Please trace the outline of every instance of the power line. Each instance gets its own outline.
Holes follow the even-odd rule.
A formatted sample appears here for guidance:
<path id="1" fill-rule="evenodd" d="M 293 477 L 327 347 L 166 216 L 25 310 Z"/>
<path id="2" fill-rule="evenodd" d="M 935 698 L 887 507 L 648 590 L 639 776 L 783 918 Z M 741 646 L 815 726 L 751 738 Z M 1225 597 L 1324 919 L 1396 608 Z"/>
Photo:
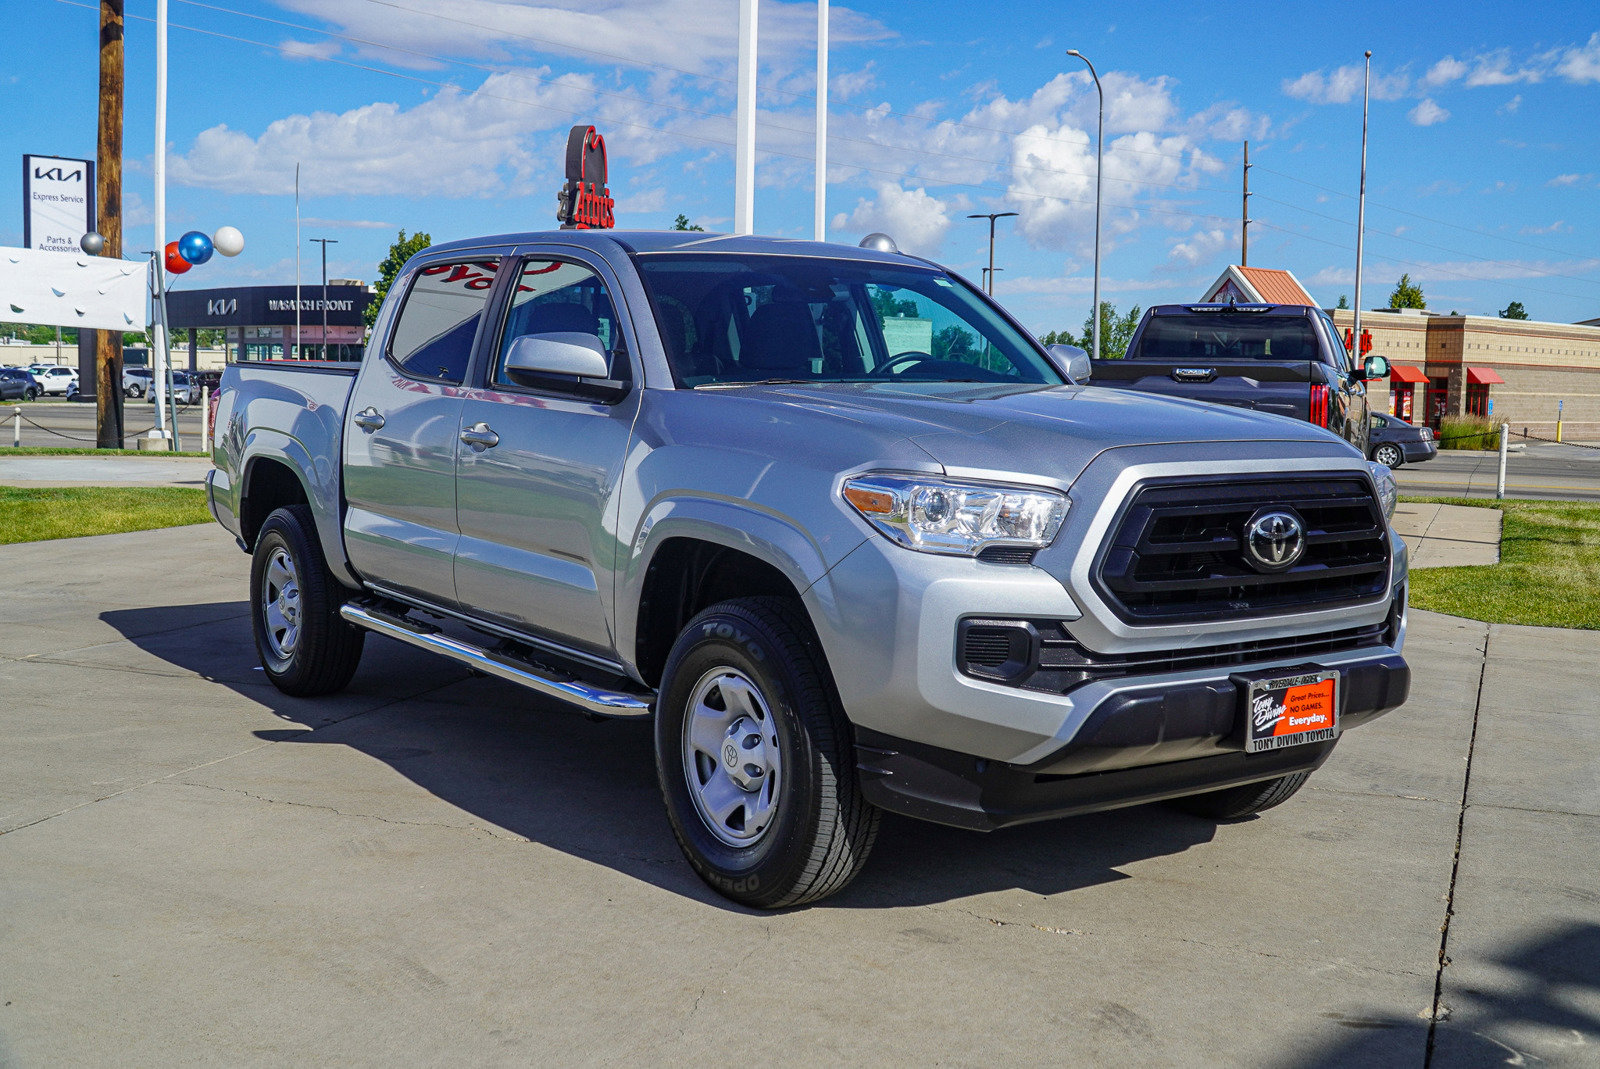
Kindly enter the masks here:
<path id="1" fill-rule="evenodd" d="M 981 183 L 965 182 L 851 163 L 854 169 L 867 173 L 915 181 L 927 185 L 966 189 L 1033 200 L 1067 203 L 1092 204 L 1093 198 L 1079 198 L 1009 189 Z M 321 61 L 428 86 L 459 91 L 461 87 L 451 83 L 401 73 L 334 57 L 325 57 Z M 666 129 L 618 118 L 606 120 L 618 126 L 636 129 L 663 136 L 731 149 L 733 143 L 727 140 Z M 1224 222 L 1230 221 L 1218 215 L 1150 205 L 1109 203 L 1105 206 L 1132 211 Z M 219 39 L 281 51 L 280 46 L 248 37 L 172 22 L 169 27 Z M 482 97 L 572 117 L 582 117 L 582 112 L 477 89 L 471 93 Z M 769 156 L 811 162 L 809 155 L 770 149 L 762 150 Z M 80 0 L 55 0 L 57 4 L 93 10 L 93 6 Z M 145 16 L 127 16 L 138 21 L 151 22 L 155 20 Z"/>
<path id="2" fill-rule="evenodd" d="M 204 2 L 200 0 L 177 0 L 189 6 L 250 19 L 298 31 L 317 34 L 358 45 L 545 85 L 585 92 L 647 107 L 654 107 L 710 118 L 723 119 L 725 113 L 595 88 L 570 86 L 556 78 L 547 78 L 517 70 L 507 70 L 462 59 L 453 59 L 435 54 Z M 830 140 L 954 161 L 1004 167 L 1013 173 L 1021 169 L 1040 174 L 1092 178 L 1094 173 L 1032 164 L 998 164 L 992 159 L 945 152 L 930 148 L 868 139 L 835 132 L 829 135 Z M 1107 176 L 1109 180 L 1149 188 L 1174 189 L 1190 192 L 1232 192 L 1211 187 Z M 767 130 L 805 136 L 809 131 L 764 121 L 760 124 Z M 1044 137 L 1039 140 L 1054 144 L 1064 143 L 1055 138 Z M 1113 152 L 1140 152 L 1144 151 L 1113 148 Z M 994 131 L 1008 137 L 1019 136 L 1014 133 Z M 305 57 L 326 60 L 332 57 Z M 459 19 L 447 19 L 453 22 L 465 22 Z"/>
<path id="3" fill-rule="evenodd" d="M 1448 227 L 1478 236 L 1520 245 L 1574 259 L 1584 258 L 1574 253 L 1541 245 L 1428 216 L 1409 210 L 1369 200 L 1367 204 L 1424 221 Z M 1347 199 L 1356 199 L 1353 194 L 1262 166 L 1260 170 Z"/>

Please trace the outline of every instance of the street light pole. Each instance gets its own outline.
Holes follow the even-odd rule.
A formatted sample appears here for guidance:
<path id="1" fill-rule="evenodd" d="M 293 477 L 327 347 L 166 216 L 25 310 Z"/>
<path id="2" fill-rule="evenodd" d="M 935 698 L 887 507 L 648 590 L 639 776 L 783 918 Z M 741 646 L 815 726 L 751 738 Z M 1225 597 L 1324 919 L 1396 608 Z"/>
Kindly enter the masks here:
<path id="1" fill-rule="evenodd" d="M 1369 49 L 1365 54 L 1365 69 L 1363 103 L 1363 122 L 1358 204 L 1358 223 L 1354 293 L 1353 323 L 1351 333 L 1352 356 L 1359 356 L 1361 349 L 1362 272 L 1364 227 L 1364 205 L 1366 178 L 1368 111 L 1370 83 L 1370 58 L 1372 53 Z"/>
<path id="2" fill-rule="evenodd" d="M 1067 54 L 1080 59 L 1087 65 L 1095 84 L 1099 100 L 1097 129 L 1095 223 L 1092 309 L 1093 347 L 1092 357 L 1097 360 L 1101 358 L 1100 260 L 1100 244 L 1102 209 L 1103 143 L 1104 107 L 1103 89 L 1093 63 L 1076 49 L 1068 50 Z"/>
<path id="3" fill-rule="evenodd" d="M 327 288 L 326 245 L 332 243 L 338 243 L 337 239 L 313 238 L 308 241 L 321 244 L 322 310 L 322 359 L 328 360 Z"/>
<path id="4" fill-rule="evenodd" d="M 969 219 L 989 219 L 989 263 L 984 272 L 988 279 L 986 291 L 989 295 L 993 296 L 995 231 L 995 222 L 998 218 L 1018 216 L 1018 212 L 1002 212 L 998 213 L 979 213 L 967 215 Z"/>

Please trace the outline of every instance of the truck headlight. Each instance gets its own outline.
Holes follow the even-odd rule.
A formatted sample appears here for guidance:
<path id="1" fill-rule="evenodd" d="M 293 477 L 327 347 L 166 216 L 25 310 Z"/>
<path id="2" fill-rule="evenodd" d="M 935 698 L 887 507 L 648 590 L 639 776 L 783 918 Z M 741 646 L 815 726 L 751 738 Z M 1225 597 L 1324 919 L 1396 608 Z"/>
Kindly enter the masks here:
<path id="1" fill-rule="evenodd" d="M 868 474 L 845 480 L 841 495 L 877 530 L 904 547 L 917 551 L 974 557 L 987 547 L 998 545 L 1039 549 L 1049 545 L 1061 527 L 1070 503 L 1065 495 L 1053 490 L 1031 489 L 884 474 Z"/>
<path id="2" fill-rule="evenodd" d="M 1370 461 L 1367 465 L 1376 485 L 1380 502 L 1386 521 L 1391 521 L 1397 505 L 1398 491 L 1397 483 L 1391 470 L 1385 465 Z"/>

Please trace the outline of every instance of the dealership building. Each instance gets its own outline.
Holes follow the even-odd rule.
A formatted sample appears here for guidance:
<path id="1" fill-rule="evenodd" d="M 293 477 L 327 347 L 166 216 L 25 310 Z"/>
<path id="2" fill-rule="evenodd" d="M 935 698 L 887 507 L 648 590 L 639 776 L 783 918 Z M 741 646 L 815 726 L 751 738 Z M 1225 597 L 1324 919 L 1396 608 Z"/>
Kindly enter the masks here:
<path id="1" fill-rule="evenodd" d="M 364 343 L 365 312 L 374 297 L 371 288 L 356 280 L 335 280 L 326 285 L 285 285 L 168 291 L 167 306 L 170 328 L 190 328 L 188 367 L 197 367 L 198 351 L 195 330 L 223 330 L 227 361 L 246 359 L 318 359 L 359 361 Z M 183 361 L 175 354 L 174 365 Z"/>

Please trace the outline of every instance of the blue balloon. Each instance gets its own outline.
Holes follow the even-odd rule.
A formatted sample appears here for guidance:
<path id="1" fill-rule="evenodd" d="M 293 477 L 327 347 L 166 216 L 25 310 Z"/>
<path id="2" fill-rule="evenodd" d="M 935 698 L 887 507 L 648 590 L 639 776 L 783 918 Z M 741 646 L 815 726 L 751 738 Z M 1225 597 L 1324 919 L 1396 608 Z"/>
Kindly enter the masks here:
<path id="1" fill-rule="evenodd" d="M 189 263 L 197 265 L 206 263 L 213 255 L 213 244 L 211 238 L 202 232 L 190 230 L 177 240 L 179 255 Z"/>

